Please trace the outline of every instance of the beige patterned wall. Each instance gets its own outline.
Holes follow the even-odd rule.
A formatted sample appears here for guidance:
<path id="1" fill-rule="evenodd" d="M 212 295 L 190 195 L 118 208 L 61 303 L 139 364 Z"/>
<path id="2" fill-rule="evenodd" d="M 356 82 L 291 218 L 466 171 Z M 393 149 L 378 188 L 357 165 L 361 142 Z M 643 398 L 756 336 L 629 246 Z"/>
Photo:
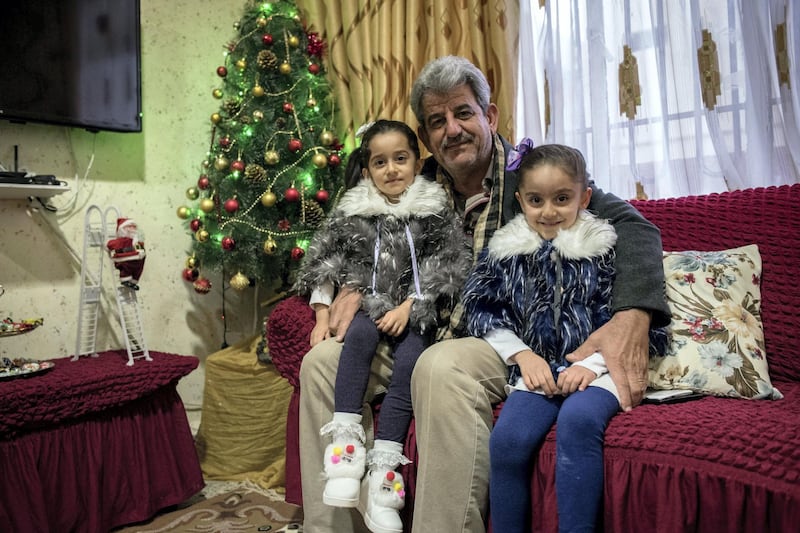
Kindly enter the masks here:
<path id="1" fill-rule="evenodd" d="M 146 338 L 151 349 L 204 357 L 218 350 L 222 341 L 220 284 L 207 296 L 199 296 L 181 277 L 189 238 L 176 215 L 176 207 L 186 202 L 184 192 L 196 178 L 198 167 L 207 150 L 210 114 L 219 106 L 210 94 L 217 81 L 215 70 L 222 60 L 223 46 L 234 34 L 233 23 L 239 18 L 244 2 L 222 2 L 211 0 L 141 0 L 143 70 L 144 131 L 139 134 L 97 133 L 46 125 L 0 123 L 0 158 L 6 165 L 13 161 L 13 145 L 20 145 L 20 165 L 41 174 L 53 174 L 69 183 L 73 191 L 51 199 L 60 211 L 54 214 L 32 209 L 25 200 L 0 199 L 0 282 L 7 291 L 0 299 L 0 315 L 17 318 L 44 317 L 44 325 L 28 334 L 0 339 L 0 356 L 46 359 L 70 356 L 75 348 L 80 287 L 80 265 L 73 252 L 80 258 L 83 244 L 83 215 L 88 204 L 115 205 L 126 214 L 137 218 L 145 234 L 148 255 L 140 290 Z M 252 294 L 228 294 L 229 342 L 253 331 L 255 306 Z M 106 297 L 98 344 L 101 349 L 124 346 L 115 317 L 115 301 Z M 180 382 L 179 389 L 188 407 L 200 407 L 204 374 L 202 367 Z M 84 186 L 79 186 L 75 175 L 83 176 L 94 153 L 95 157 Z M 105 276 L 108 282 L 115 271 L 108 269 Z"/>

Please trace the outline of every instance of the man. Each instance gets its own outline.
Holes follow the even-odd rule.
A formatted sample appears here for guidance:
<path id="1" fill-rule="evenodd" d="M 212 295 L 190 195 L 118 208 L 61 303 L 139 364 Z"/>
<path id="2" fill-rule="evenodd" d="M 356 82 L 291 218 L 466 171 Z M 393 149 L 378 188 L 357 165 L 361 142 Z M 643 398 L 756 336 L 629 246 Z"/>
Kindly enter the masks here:
<path id="1" fill-rule="evenodd" d="M 419 359 L 411 381 L 419 453 L 413 523 L 413 532 L 484 532 L 488 506 L 489 436 L 492 426 L 492 407 L 504 400 L 508 368 L 489 345 L 481 339 L 467 337 L 441 341 L 428 348 Z M 494 232 L 517 213 L 515 173 L 504 171 L 511 146 L 497 134 L 498 109 L 490 100 L 490 88 L 483 73 L 463 57 L 446 56 L 426 64 L 412 88 L 411 106 L 419 122 L 418 134 L 432 155 L 422 172 L 443 184 L 464 221 L 465 231 L 473 237 L 475 258 Z M 648 331 L 651 321 L 658 326 L 669 323 L 669 313 L 664 299 L 660 233 L 628 203 L 594 188 L 589 209 L 613 224 L 619 236 L 613 318 L 567 359 L 580 360 L 597 351 L 603 354 L 626 411 L 638 403 L 646 386 Z M 323 460 L 317 430 L 332 415 L 334 382 L 341 340 L 359 304 L 358 293 L 344 293 L 331 308 L 331 332 L 337 336 L 316 346 L 305 356 L 301 369 L 300 432 L 305 528 L 310 532 L 350 533 L 363 526 L 357 513 L 322 505 L 319 477 Z M 386 385 L 391 371 L 391 358 L 381 354 L 373 360 L 373 378 L 366 402 Z M 460 308 L 454 311 L 451 324 L 457 335 L 461 324 Z M 364 418 L 367 430 L 372 421 Z"/>

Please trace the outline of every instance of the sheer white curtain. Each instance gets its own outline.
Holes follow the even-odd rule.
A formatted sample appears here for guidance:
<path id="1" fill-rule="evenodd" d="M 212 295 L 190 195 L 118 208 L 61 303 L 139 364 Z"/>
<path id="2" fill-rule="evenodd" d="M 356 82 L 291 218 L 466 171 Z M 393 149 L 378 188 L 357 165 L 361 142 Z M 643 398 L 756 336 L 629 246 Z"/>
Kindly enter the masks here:
<path id="1" fill-rule="evenodd" d="M 624 198 L 635 197 L 637 181 L 651 199 L 800 182 L 800 80 L 795 66 L 800 57 L 800 8 L 796 0 L 547 0 L 542 8 L 539 0 L 521 0 L 520 61 L 517 137 L 527 136 L 538 142 L 560 142 L 582 149 L 597 185 Z M 620 107 L 620 65 L 626 60 L 625 47 L 631 51 L 625 65 L 635 62 L 638 79 L 628 107 Z M 700 66 L 718 64 L 719 83 L 704 89 Z M 714 74 L 704 67 L 703 78 L 714 79 Z"/>

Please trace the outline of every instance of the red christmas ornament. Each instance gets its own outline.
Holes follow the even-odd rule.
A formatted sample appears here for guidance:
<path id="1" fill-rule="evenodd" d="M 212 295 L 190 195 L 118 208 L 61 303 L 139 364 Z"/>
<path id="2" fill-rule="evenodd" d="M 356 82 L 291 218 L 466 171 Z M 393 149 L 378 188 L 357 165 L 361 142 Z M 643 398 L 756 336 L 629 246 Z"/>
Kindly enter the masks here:
<path id="1" fill-rule="evenodd" d="M 320 70 L 320 65 L 315 63 L 310 63 L 308 67 L 308 71 L 312 74 L 315 75 L 319 74 Z"/>
<path id="2" fill-rule="evenodd" d="M 297 261 L 301 260 L 306 252 L 300 247 L 294 247 L 291 251 L 291 256 L 292 260 Z"/>
<path id="3" fill-rule="evenodd" d="M 284 193 L 284 198 L 289 202 L 296 202 L 300 200 L 300 194 L 299 190 L 293 187 L 289 187 Z"/>
<path id="4" fill-rule="evenodd" d="M 236 198 L 232 198 L 225 201 L 223 205 L 224 209 L 229 213 L 234 213 L 238 210 L 240 206 L 238 201 Z"/>
<path id="5" fill-rule="evenodd" d="M 197 279 L 199 275 L 199 271 L 196 269 L 187 267 L 183 270 L 182 275 L 183 279 L 188 282 L 193 282 Z"/>
<path id="6" fill-rule="evenodd" d="M 190 228 L 193 232 L 197 232 L 202 226 L 202 222 L 198 219 L 193 219 L 190 223 Z"/>
<path id="7" fill-rule="evenodd" d="M 241 160 L 235 160 L 231 163 L 230 167 L 232 171 L 237 171 L 241 172 L 245 170 L 245 163 Z"/>
<path id="8" fill-rule="evenodd" d="M 197 185 L 198 183 L 198 188 L 204 190 L 208 189 L 210 185 L 210 181 L 207 175 L 201 175 L 198 180 Z"/>
<path id="9" fill-rule="evenodd" d="M 200 278 L 194 281 L 193 286 L 196 292 L 200 294 L 206 294 L 210 291 L 212 287 L 212 283 L 206 278 Z"/>
<path id="10" fill-rule="evenodd" d="M 291 227 L 291 222 L 287 219 L 281 219 L 277 224 L 278 228 L 282 231 L 289 231 Z"/>
<path id="11" fill-rule="evenodd" d="M 325 46 L 325 42 L 321 39 L 319 37 L 317 32 L 308 32 L 307 35 L 308 44 L 307 47 L 307 51 L 309 55 L 316 56 L 321 58 L 324 52 Z"/>
<path id="12" fill-rule="evenodd" d="M 262 35 L 262 42 L 264 46 L 271 46 L 273 43 L 273 36 L 270 34 L 266 34 Z"/>
<path id="13" fill-rule="evenodd" d="M 332 167 L 338 167 L 341 163 L 341 158 L 336 154 L 330 154 L 328 158 L 328 164 Z"/>
<path id="14" fill-rule="evenodd" d="M 235 247 L 235 241 L 232 237 L 228 236 L 222 238 L 221 242 L 221 246 L 224 250 L 229 251 L 234 249 Z"/>
<path id="15" fill-rule="evenodd" d="M 292 152 L 296 152 L 302 149 L 302 142 L 298 139 L 293 138 L 288 141 L 288 149 Z"/>
<path id="16" fill-rule="evenodd" d="M 224 136 L 219 139 L 219 143 L 220 147 L 225 148 L 229 148 L 231 144 L 231 140 L 229 136 Z"/>
<path id="17" fill-rule="evenodd" d="M 321 189 L 315 193 L 315 198 L 319 203 L 326 203 L 329 199 L 329 193 L 327 190 Z"/>
<path id="18" fill-rule="evenodd" d="M 291 102 L 287 102 L 283 104 L 283 111 L 288 114 L 292 113 L 294 109 L 293 105 Z"/>
<path id="19" fill-rule="evenodd" d="M 217 75 L 224 78 L 225 77 L 227 76 L 227 68 L 224 66 L 219 66 L 216 71 Z"/>

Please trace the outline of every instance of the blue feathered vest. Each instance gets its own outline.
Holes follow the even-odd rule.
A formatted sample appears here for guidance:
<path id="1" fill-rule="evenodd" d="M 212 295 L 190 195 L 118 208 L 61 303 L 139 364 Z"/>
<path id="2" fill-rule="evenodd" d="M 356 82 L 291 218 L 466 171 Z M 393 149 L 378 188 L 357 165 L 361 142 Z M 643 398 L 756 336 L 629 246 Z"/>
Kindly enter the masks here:
<path id="1" fill-rule="evenodd" d="M 564 357 L 581 345 L 591 333 L 612 318 L 611 304 L 614 275 L 614 249 L 616 234 L 610 224 L 583 211 L 573 226 L 560 232 L 552 241 L 544 240 L 528 227 L 523 215 L 519 215 L 498 231 L 481 254 L 464 287 L 463 298 L 468 333 L 479 338 L 491 330 L 502 328 L 512 331 L 535 353 L 544 358 L 554 368 L 568 364 Z M 520 371 L 516 365 L 511 368 L 510 383 L 515 383 Z"/>

